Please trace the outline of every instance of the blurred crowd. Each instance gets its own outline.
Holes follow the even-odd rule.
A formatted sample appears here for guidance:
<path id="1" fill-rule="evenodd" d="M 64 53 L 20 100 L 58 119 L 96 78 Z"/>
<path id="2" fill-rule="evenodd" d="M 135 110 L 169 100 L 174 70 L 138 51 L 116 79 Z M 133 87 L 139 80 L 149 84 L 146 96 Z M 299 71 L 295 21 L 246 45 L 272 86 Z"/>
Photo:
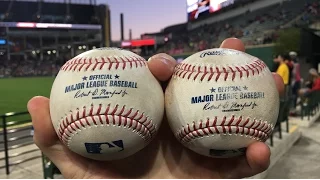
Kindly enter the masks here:
<path id="1" fill-rule="evenodd" d="M 286 1 L 281 4 L 274 5 L 254 12 L 247 12 L 242 15 L 223 21 L 211 24 L 206 24 L 191 31 L 183 31 L 173 34 L 173 38 L 163 47 L 157 50 L 160 52 L 165 52 L 174 55 L 183 53 L 200 51 L 206 49 L 218 47 L 219 43 L 224 39 L 228 37 L 236 37 L 242 39 L 246 45 L 256 45 L 274 43 L 278 37 L 279 30 L 285 27 L 289 27 L 303 25 L 308 25 L 319 19 L 320 2 L 315 1 L 307 3 L 299 0 L 293 0 L 289 1 Z"/>
<path id="2" fill-rule="evenodd" d="M 274 5 L 257 11 L 247 12 L 242 15 L 223 21 L 212 24 L 206 24 L 188 32 L 185 28 L 180 29 L 180 31 L 172 33 L 171 39 L 167 41 L 164 46 L 158 46 L 155 51 L 152 46 L 150 49 L 145 49 L 141 55 L 149 56 L 158 52 L 165 52 L 171 55 L 190 53 L 207 49 L 218 47 L 220 42 L 227 37 L 236 37 L 241 39 L 247 45 L 254 45 L 274 43 L 278 37 L 278 32 L 284 25 L 293 26 L 308 25 L 319 19 L 320 1 L 312 0 L 308 0 L 309 3 L 305 3 L 305 1 L 296 0 L 286 1 L 281 4 Z M 37 57 L 29 56 L 26 58 L 22 56 L 12 56 L 10 60 L 4 60 L 0 59 L 0 77 L 38 76 L 54 76 L 58 71 L 60 67 L 66 59 L 58 59 L 54 56 L 45 56 L 41 58 Z M 218 12 L 219 14 L 236 7 L 231 6 Z M 252 2 L 252 0 L 242 1 L 246 3 Z M 19 49 L 15 49 L 14 52 L 19 52 Z"/>
<path id="3" fill-rule="evenodd" d="M 57 65 L 54 59 L 49 57 L 46 58 L 45 58 L 41 61 L 38 59 L 28 58 L 27 60 L 16 58 L 14 58 L 9 61 L 1 61 L 0 64 L 0 78 L 7 77 L 24 77 L 29 76 L 27 77 L 34 76 L 55 76 L 59 70 L 61 66 L 62 65 Z"/>
<path id="4" fill-rule="evenodd" d="M 297 108 L 298 106 L 301 107 L 306 101 L 306 97 L 311 93 L 315 91 L 320 91 L 320 76 L 316 69 L 313 68 L 309 69 L 309 76 L 307 80 L 303 80 L 301 76 L 301 70 L 298 55 L 296 52 L 291 52 L 287 54 L 280 54 L 274 57 L 275 66 L 274 71 L 281 76 L 285 85 L 285 93 L 282 97 L 284 100 L 289 98 L 292 102 L 291 115 L 296 115 L 300 112 Z"/>

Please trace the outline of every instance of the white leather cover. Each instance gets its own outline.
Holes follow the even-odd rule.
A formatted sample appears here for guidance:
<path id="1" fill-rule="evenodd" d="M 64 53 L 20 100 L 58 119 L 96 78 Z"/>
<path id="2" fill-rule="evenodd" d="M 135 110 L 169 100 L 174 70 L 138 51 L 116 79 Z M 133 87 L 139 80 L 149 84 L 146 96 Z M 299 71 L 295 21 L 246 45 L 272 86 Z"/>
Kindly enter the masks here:
<path id="1" fill-rule="evenodd" d="M 158 82 L 149 70 L 146 61 L 141 57 L 129 51 L 116 48 L 101 48 L 88 51 L 77 56 L 69 61 L 62 67 L 53 84 L 50 99 L 50 112 L 53 125 L 61 141 L 73 151 L 85 157 L 97 160 L 110 160 L 124 158 L 133 154 L 145 147 L 155 135 L 162 121 L 164 108 L 164 100 L 162 88 Z"/>
<path id="2" fill-rule="evenodd" d="M 183 145 L 200 154 L 212 157 L 227 157 L 236 156 L 244 153 L 247 146 L 256 141 L 265 141 L 271 133 L 278 117 L 279 105 L 279 96 L 273 76 L 265 64 L 257 58 L 239 51 L 228 49 L 209 49 L 192 55 L 186 59 L 175 68 L 175 72 L 165 92 L 165 103 L 166 113 L 171 127 L 176 137 Z"/>

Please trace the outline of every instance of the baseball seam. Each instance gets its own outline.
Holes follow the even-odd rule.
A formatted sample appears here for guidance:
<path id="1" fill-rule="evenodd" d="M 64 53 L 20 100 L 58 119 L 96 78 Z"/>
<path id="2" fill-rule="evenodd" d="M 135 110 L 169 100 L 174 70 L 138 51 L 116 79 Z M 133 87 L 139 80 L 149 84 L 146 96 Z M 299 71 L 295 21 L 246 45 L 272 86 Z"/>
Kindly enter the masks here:
<path id="1" fill-rule="evenodd" d="M 255 61 L 249 64 L 242 66 L 239 65 L 222 67 L 211 67 L 200 65 L 194 65 L 186 63 L 181 63 L 176 66 L 176 69 L 173 76 L 175 77 L 179 77 L 184 79 L 193 80 L 200 79 L 200 81 L 204 81 L 205 80 L 209 81 L 213 80 L 217 81 L 222 78 L 225 82 L 229 78 L 231 78 L 232 82 L 236 77 L 237 72 L 238 73 L 240 78 L 244 77 L 248 78 L 251 76 L 253 76 L 261 74 L 267 67 L 265 63 L 263 61 L 259 60 L 255 60 Z"/>
<path id="2" fill-rule="evenodd" d="M 132 108 L 128 108 L 125 106 L 120 107 L 119 104 L 112 108 L 110 104 L 108 104 L 103 113 L 103 108 L 101 103 L 96 109 L 92 103 L 88 111 L 85 105 L 82 109 L 77 108 L 76 112 L 70 111 L 70 114 L 63 117 L 58 125 L 58 135 L 61 141 L 67 145 L 71 137 L 77 132 L 90 127 L 107 126 L 111 125 L 130 129 L 134 132 L 141 136 L 143 140 L 147 141 L 151 140 L 154 135 L 156 131 L 156 126 L 149 117 L 139 111 Z"/>
<path id="3" fill-rule="evenodd" d="M 140 57 L 134 57 L 136 56 L 128 57 L 119 57 L 112 56 L 108 57 L 89 57 L 91 58 L 85 57 L 76 57 L 70 60 L 64 64 L 61 68 L 62 71 L 82 71 L 80 70 L 89 71 L 89 70 L 93 71 L 97 69 L 103 69 L 106 65 L 108 69 L 108 70 L 115 69 L 121 69 L 123 70 L 127 68 L 136 68 L 146 66 L 147 64 L 146 60 Z"/>
<path id="4" fill-rule="evenodd" d="M 210 119 L 208 118 L 206 122 L 201 121 L 198 123 L 193 122 L 192 125 L 188 124 L 176 133 L 176 137 L 183 143 L 188 143 L 195 139 L 196 139 L 212 135 L 220 134 L 229 135 L 244 135 L 259 141 L 265 141 L 269 136 L 272 132 L 274 126 L 264 121 L 252 120 L 249 118 L 244 119 L 241 115 L 237 120 L 233 115 L 229 120 L 225 115 L 220 124 L 217 125 L 218 117 L 214 117 L 214 119 Z"/>

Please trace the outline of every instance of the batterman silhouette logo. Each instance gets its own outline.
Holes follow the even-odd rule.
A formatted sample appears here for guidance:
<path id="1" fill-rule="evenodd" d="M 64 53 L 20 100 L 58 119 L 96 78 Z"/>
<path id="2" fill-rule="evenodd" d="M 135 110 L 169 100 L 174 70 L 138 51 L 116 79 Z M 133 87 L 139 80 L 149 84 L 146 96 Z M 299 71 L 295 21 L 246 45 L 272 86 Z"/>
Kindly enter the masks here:
<path id="1" fill-rule="evenodd" d="M 211 149 L 210 148 L 209 153 L 211 156 L 215 156 L 226 157 L 233 154 L 242 154 L 246 152 L 246 148 L 239 148 L 241 149 L 229 150 L 219 150 Z"/>
<path id="2" fill-rule="evenodd" d="M 122 80 L 120 76 L 118 74 L 112 75 L 114 74 L 98 74 L 100 75 L 95 75 L 85 76 L 81 77 L 78 83 L 73 84 L 69 85 L 64 88 L 64 93 L 71 93 L 75 94 L 73 96 L 75 99 L 87 97 L 91 97 L 93 99 L 98 99 L 111 98 L 117 96 L 117 97 L 121 97 L 128 96 L 129 94 L 129 90 L 132 89 L 137 89 L 138 87 L 138 83 L 134 81 L 130 81 Z"/>
<path id="3" fill-rule="evenodd" d="M 99 154 L 110 153 L 110 151 L 116 152 L 120 152 L 124 150 L 124 145 L 122 140 L 118 140 L 116 141 L 109 142 L 97 143 L 85 143 L 85 147 L 87 152 L 91 154 Z"/>

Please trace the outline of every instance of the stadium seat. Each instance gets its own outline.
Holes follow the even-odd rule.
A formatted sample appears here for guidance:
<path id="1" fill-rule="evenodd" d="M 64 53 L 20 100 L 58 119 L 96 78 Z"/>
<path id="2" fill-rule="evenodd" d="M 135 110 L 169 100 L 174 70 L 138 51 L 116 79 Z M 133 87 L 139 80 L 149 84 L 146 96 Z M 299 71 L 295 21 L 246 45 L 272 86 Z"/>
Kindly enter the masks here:
<path id="1" fill-rule="evenodd" d="M 307 96 L 304 103 L 302 104 L 301 109 L 301 119 L 303 120 L 306 115 L 308 118 L 308 120 L 310 120 L 310 116 L 314 115 L 315 113 L 319 111 L 320 93 L 320 91 L 313 91 Z"/>
<path id="2" fill-rule="evenodd" d="M 279 134 L 279 138 L 281 139 L 282 138 L 282 134 L 281 123 L 288 117 L 284 117 L 286 116 L 286 112 L 285 112 L 287 104 L 288 106 L 288 101 L 280 101 L 280 105 L 278 118 L 274 128 L 274 130 L 270 137 L 271 146 L 273 146 L 273 137 L 276 132 L 280 133 Z"/>

